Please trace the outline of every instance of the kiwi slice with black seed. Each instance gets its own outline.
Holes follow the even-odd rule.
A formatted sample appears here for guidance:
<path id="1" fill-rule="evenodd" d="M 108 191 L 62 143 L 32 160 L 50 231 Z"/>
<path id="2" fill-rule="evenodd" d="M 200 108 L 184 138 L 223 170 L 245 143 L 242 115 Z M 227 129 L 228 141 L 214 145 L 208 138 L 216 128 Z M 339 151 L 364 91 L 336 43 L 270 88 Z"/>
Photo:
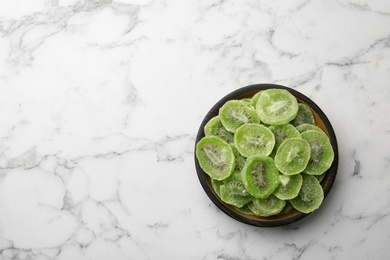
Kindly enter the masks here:
<path id="1" fill-rule="evenodd" d="M 256 198 L 266 198 L 273 193 L 279 184 L 279 172 L 274 163 L 273 159 L 269 157 L 263 156 L 254 156 L 247 159 L 244 167 L 241 173 L 242 180 L 244 184 L 245 188 L 249 194 Z"/>
<path id="2" fill-rule="evenodd" d="M 219 116 L 221 121 L 223 125 L 228 131 L 233 132 L 242 125 L 248 123 L 260 123 L 260 119 L 258 113 L 257 115 L 256 109 L 251 106 L 249 102 L 241 100 L 230 100 L 225 103 L 219 110 Z"/>
<path id="3" fill-rule="evenodd" d="M 334 152 L 328 136 L 322 132 L 315 130 L 309 130 L 302 133 L 301 137 L 309 143 L 310 147 L 310 158 L 308 163 L 304 171 L 305 173 L 313 175 L 320 175 L 327 171 L 330 167 L 333 161 L 334 157 Z"/>
<path id="4" fill-rule="evenodd" d="M 289 138 L 282 143 L 278 149 L 275 156 L 275 164 L 279 171 L 286 175 L 292 175 L 297 174 L 303 171 L 306 167 L 309 161 L 311 154 L 311 148 L 309 144 L 306 140 L 299 138 Z"/>
<path id="5" fill-rule="evenodd" d="M 302 185 L 303 179 L 301 175 L 299 174 L 289 176 L 287 175 L 283 175 L 283 174 L 278 177 L 280 177 L 280 181 L 279 185 L 272 195 L 274 195 L 278 198 L 284 200 L 289 200 L 296 197 L 298 194 Z"/>
<path id="6" fill-rule="evenodd" d="M 303 174 L 303 181 L 302 186 L 299 193 L 297 197 L 294 198 L 290 201 L 293 207 L 297 210 L 304 213 L 309 213 L 319 208 L 324 198 L 324 195 L 322 187 L 314 176 Z"/>
<path id="7" fill-rule="evenodd" d="M 275 143 L 275 139 L 273 133 L 266 127 L 260 124 L 249 123 L 241 126 L 237 129 L 234 135 L 234 142 L 236 147 L 240 154 L 246 157 L 253 156 L 265 156 L 269 155 L 272 151 L 274 147 Z"/>
<path id="8" fill-rule="evenodd" d="M 315 125 L 315 121 L 314 116 L 310 108 L 306 105 L 302 103 L 298 103 L 298 112 L 296 116 L 291 122 L 292 125 L 297 126 L 304 124 L 308 124 Z"/>
<path id="9" fill-rule="evenodd" d="M 225 179 L 231 175 L 235 167 L 235 157 L 233 152 L 231 146 L 220 138 L 213 136 L 208 137 L 204 137 L 197 143 L 196 148 L 196 156 L 198 160 L 200 166 L 206 174 L 207 174 L 213 179 L 217 180 L 221 180 Z"/>
<path id="10" fill-rule="evenodd" d="M 299 132 L 298 131 L 293 125 L 289 124 L 284 124 L 286 125 L 272 126 L 272 125 L 268 127 L 274 135 L 275 139 L 275 145 L 273 150 L 270 157 L 274 157 L 278 148 L 286 139 L 293 138 L 299 138 L 301 137 Z"/>
<path id="11" fill-rule="evenodd" d="M 243 183 L 241 178 L 241 174 L 237 172 L 236 172 L 228 178 L 224 180 L 222 185 L 220 187 L 220 197 L 224 202 L 237 207 L 241 207 L 248 203 L 248 202 L 252 200 L 252 196 L 246 191 Z"/>
<path id="12" fill-rule="evenodd" d="M 221 121 L 219 117 L 220 116 L 216 116 L 211 119 L 211 120 L 207 122 L 204 128 L 205 136 L 215 136 L 219 137 L 225 141 L 230 144 L 233 144 L 234 140 L 233 133 L 230 132 L 226 130 Z"/>
<path id="13" fill-rule="evenodd" d="M 258 198 L 253 199 L 249 204 L 248 202 L 248 208 L 257 216 L 261 216 L 266 217 L 279 214 L 282 211 L 286 204 L 286 201 L 278 199 L 275 195 L 271 195 L 270 196 L 264 199 L 256 199 Z"/>
<path id="14" fill-rule="evenodd" d="M 272 125 L 282 125 L 288 123 L 296 117 L 298 110 L 298 103 L 296 98 L 289 91 L 282 89 L 266 89 L 260 96 L 258 100 L 256 105 L 256 109 L 259 115 L 261 121 L 267 124 Z"/>

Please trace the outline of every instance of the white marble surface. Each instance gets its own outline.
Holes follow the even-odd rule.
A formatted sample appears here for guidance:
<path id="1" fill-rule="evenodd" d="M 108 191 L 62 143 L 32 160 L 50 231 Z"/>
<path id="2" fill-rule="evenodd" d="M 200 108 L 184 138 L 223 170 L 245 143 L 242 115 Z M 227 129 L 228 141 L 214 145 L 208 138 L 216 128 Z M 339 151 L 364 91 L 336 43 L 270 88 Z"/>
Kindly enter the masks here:
<path id="1" fill-rule="evenodd" d="M 1 0 L 0 5 L 0 259 L 77 259 L 227 259 L 231 260 L 258 259 L 389 259 L 390 247 L 390 2 L 385 0 L 301 0 L 297 1 L 251 0 L 53 0 L 9 1 Z M 199 124 L 212 105 L 224 95 L 242 86 L 265 82 L 277 83 L 295 88 L 311 98 L 325 111 L 334 126 L 339 142 L 340 161 L 338 176 L 331 192 L 320 209 L 306 218 L 290 226 L 275 228 L 258 228 L 239 223 L 218 210 L 211 202 L 201 187 L 195 172 L 193 156 L 194 140 Z"/>

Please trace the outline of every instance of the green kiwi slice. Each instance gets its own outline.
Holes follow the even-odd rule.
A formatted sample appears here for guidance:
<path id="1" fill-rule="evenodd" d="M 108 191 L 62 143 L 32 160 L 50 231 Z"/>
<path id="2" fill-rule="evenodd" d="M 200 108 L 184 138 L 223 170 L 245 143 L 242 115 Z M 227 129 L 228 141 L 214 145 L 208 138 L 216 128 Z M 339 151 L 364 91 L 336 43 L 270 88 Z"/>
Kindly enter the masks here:
<path id="1" fill-rule="evenodd" d="M 315 125 L 315 121 L 314 116 L 310 108 L 306 105 L 302 103 L 298 103 L 298 112 L 294 120 L 291 121 L 291 124 L 295 126 L 298 126 L 304 124 L 308 124 Z"/>
<path id="2" fill-rule="evenodd" d="M 260 124 L 249 123 L 241 126 L 236 130 L 234 137 L 234 142 L 236 147 L 240 154 L 246 157 L 259 155 L 260 156 L 264 155 L 265 156 L 269 155 L 272 151 L 274 147 L 275 143 L 275 139 L 273 133 L 266 127 Z"/>
<path id="3" fill-rule="evenodd" d="M 221 180 L 225 179 L 231 175 L 235 167 L 235 157 L 233 152 L 231 146 L 220 138 L 213 136 L 208 137 L 204 137 L 197 143 L 196 148 L 196 156 L 198 160 L 200 167 L 213 179 L 217 180 Z"/>
<path id="4" fill-rule="evenodd" d="M 239 154 L 237 155 L 236 156 L 236 165 L 234 171 L 235 172 L 239 172 L 239 174 L 242 170 L 245 164 L 246 160 L 247 159 Z"/>
<path id="5" fill-rule="evenodd" d="M 309 213 L 319 208 L 324 198 L 324 195 L 322 187 L 314 176 L 303 174 L 303 181 L 301 189 L 297 197 L 293 198 L 290 202 L 294 208 L 303 213 Z"/>
<path id="6" fill-rule="evenodd" d="M 252 196 L 246 191 L 243 183 L 241 178 L 241 174 L 237 172 L 238 173 L 233 173 L 230 177 L 224 180 L 222 185 L 220 187 L 220 197 L 224 202 L 237 207 L 241 207 L 243 206 L 252 200 Z"/>
<path id="7" fill-rule="evenodd" d="M 288 123 L 296 117 L 298 110 L 298 104 L 297 100 L 289 91 L 282 89 L 266 89 L 260 96 L 258 100 L 256 105 L 256 109 L 259 115 L 261 121 L 271 125 L 282 125 Z"/>
<path id="8" fill-rule="evenodd" d="M 309 124 L 301 124 L 303 125 L 296 126 L 296 128 L 298 131 L 298 132 L 302 133 L 309 130 L 315 130 L 325 133 L 321 128 L 315 125 Z"/>
<path id="9" fill-rule="evenodd" d="M 205 136 L 215 136 L 219 137 L 225 141 L 230 144 L 233 144 L 234 141 L 233 134 L 225 129 L 225 128 L 222 124 L 221 120 L 220 120 L 219 116 L 216 116 L 211 119 L 211 120 L 207 122 L 204 128 Z"/>
<path id="10" fill-rule="evenodd" d="M 311 152 L 310 153 L 310 159 L 304 171 L 305 173 L 313 175 L 320 175 L 327 171 L 330 167 L 333 161 L 334 157 L 334 152 L 332 146 L 328 137 L 322 132 L 315 130 L 309 130 L 302 133 L 301 137 L 309 143 Z"/>
<path id="11" fill-rule="evenodd" d="M 305 170 L 307 166 L 310 159 L 311 154 L 311 148 L 309 144 L 306 140 L 299 138 L 291 138 L 284 141 L 279 147 L 275 156 L 275 164 L 279 171 L 286 175 L 292 175 L 297 174 Z"/>
<path id="12" fill-rule="evenodd" d="M 325 177 L 326 173 L 325 171 L 323 174 L 319 175 L 312 175 L 317 178 L 315 179 L 317 179 L 320 184 L 321 182 Z"/>
<path id="13" fill-rule="evenodd" d="M 287 175 L 280 175 L 280 183 L 276 190 L 274 191 L 273 195 L 274 195 L 278 198 L 284 200 L 289 200 L 296 197 L 298 194 L 301 188 L 303 180 L 302 176 L 299 174 L 289 176 Z"/>
<path id="14" fill-rule="evenodd" d="M 245 188 L 249 194 L 256 198 L 266 198 L 273 193 L 279 184 L 279 172 L 274 163 L 273 159 L 269 157 L 263 156 L 254 156 L 247 159 L 244 167 L 241 173 L 242 180 L 244 184 Z"/>
<path id="15" fill-rule="evenodd" d="M 273 150 L 270 157 L 274 157 L 278 148 L 286 139 L 291 138 L 299 138 L 301 137 L 299 132 L 298 131 L 293 125 L 289 124 L 284 124 L 286 125 L 272 126 L 272 125 L 268 127 L 274 135 L 275 137 L 275 145 Z"/>
<path id="16" fill-rule="evenodd" d="M 258 92 L 254 95 L 253 96 L 251 99 L 251 105 L 254 107 L 256 107 L 257 102 L 260 96 L 264 91 L 262 90 Z"/>
<path id="17" fill-rule="evenodd" d="M 251 106 L 249 102 L 241 100 L 230 100 L 225 103 L 219 110 L 219 116 L 221 121 L 223 125 L 228 131 L 233 132 L 242 125 L 248 123 L 260 123 L 260 118 L 255 109 Z"/>
<path id="18" fill-rule="evenodd" d="M 246 161 L 246 158 L 241 155 L 234 144 L 232 144 L 231 147 L 233 151 L 235 158 L 236 163 L 235 164 L 234 173 L 238 172 L 240 173 L 244 166 Z"/>
<path id="19" fill-rule="evenodd" d="M 271 195 L 267 198 L 263 199 L 253 199 L 252 202 L 248 203 L 248 208 L 257 216 L 261 216 L 266 217 L 279 214 L 282 211 L 286 204 L 286 201 L 278 199 L 276 196 Z"/>

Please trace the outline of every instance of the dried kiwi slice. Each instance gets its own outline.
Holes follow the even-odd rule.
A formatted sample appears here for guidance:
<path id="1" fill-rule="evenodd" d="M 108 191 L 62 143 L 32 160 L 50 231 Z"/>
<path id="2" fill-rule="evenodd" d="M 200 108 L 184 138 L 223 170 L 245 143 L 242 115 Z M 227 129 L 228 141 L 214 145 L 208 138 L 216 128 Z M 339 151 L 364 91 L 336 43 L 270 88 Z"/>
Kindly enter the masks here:
<path id="1" fill-rule="evenodd" d="M 317 179 L 320 184 L 325 177 L 326 176 L 326 172 L 322 173 L 324 174 L 318 175 L 312 175 L 317 178 L 315 179 Z"/>
<path id="2" fill-rule="evenodd" d="M 243 183 L 241 178 L 241 174 L 239 173 L 235 173 L 223 181 L 223 183 L 220 187 L 220 197 L 224 202 L 237 207 L 241 207 L 243 206 L 252 200 L 252 196 L 246 191 Z"/>
<path id="3" fill-rule="evenodd" d="M 294 210 L 294 209 L 290 202 L 288 201 L 286 201 L 286 203 L 284 207 L 280 213 L 277 215 L 284 215 L 288 214 Z"/>
<path id="4" fill-rule="evenodd" d="M 270 126 L 268 127 L 274 135 L 275 137 L 275 146 L 271 154 L 271 157 L 274 157 L 278 148 L 286 139 L 291 138 L 299 138 L 301 137 L 299 132 L 298 131 L 293 125 L 289 124 L 285 124 L 285 125 L 274 126 Z"/>
<path id="5" fill-rule="evenodd" d="M 333 161 L 334 157 L 334 152 L 332 146 L 328 137 L 322 132 L 314 130 L 309 130 L 302 133 L 301 137 L 309 143 L 311 152 L 309 161 L 306 168 L 304 170 L 305 173 L 313 175 L 320 175 L 327 171 L 330 167 Z"/>
<path id="6" fill-rule="evenodd" d="M 296 128 L 298 131 L 298 132 L 302 133 L 309 130 L 315 130 L 325 133 L 321 128 L 315 125 L 307 124 L 301 124 L 303 125 L 296 126 Z"/>
<path id="7" fill-rule="evenodd" d="M 304 124 L 308 124 L 315 125 L 315 121 L 314 116 L 310 108 L 306 105 L 302 103 L 298 103 L 298 112 L 294 120 L 292 121 L 291 122 L 292 125 L 297 126 Z"/>
<path id="8" fill-rule="evenodd" d="M 299 174 L 295 174 L 297 175 L 286 176 L 288 175 L 280 175 L 280 183 L 276 190 L 275 190 L 273 194 L 278 198 L 284 200 L 289 200 L 296 197 L 298 194 L 301 188 L 303 180 L 302 176 Z"/>
<path id="9" fill-rule="evenodd" d="M 207 122 L 204 128 L 205 136 L 215 136 L 219 137 L 225 141 L 230 144 L 233 144 L 234 141 L 233 134 L 225 129 L 225 127 L 223 126 L 219 116 L 215 116 Z"/>
<path id="10" fill-rule="evenodd" d="M 280 172 L 286 175 L 292 175 L 297 174 L 305 170 L 310 158 L 310 146 L 308 142 L 300 138 L 291 138 L 286 140 L 282 143 L 278 149 L 274 159 L 276 166 Z"/>
<path id="11" fill-rule="evenodd" d="M 297 100 L 291 93 L 286 90 L 280 89 L 266 89 L 260 96 L 258 100 L 256 105 L 256 109 L 259 115 L 261 121 L 271 125 L 281 125 L 286 124 L 295 118 L 297 114 L 298 110 L 298 105 Z"/>
<path id="12" fill-rule="evenodd" d="M 235 157 L 233 152 L 231 146 L 220 138 L 213 136 L 208 137 L 204 137 L 197 143 L 196 148 L 196 156 L 198 160 L 200 167 L 213 179 L 217 180 L 221 180 L 225 179 L 231 175 L 235 167 Z"/>
<path id="13" fill-rule="evenodd" d="M 305 213 L 309 213 L 319 208 L 324 198 L 324 195 L 322 187 L 314 176 L 303 174 L 303 181 L 301 189 L 297 197 L 294 198 L 290 201 L 293 207 L 299 211 Z"/>
<path id="14" fill-rule="evenodd" d="M 282 211 L 286 204 L 286 201 L 278 199 L 276 196 L 270 195 L 268 198 L 264 199 L 253 199 L 251 203 L 248 203 L 248 208 L 257 216 L 261 216 L 266 217 L 278 214 Z"/>
<path id="15" fill-rule="evenodd" d="M 275 139 L 273 133 L 266 127 L 260 124 L 249 123 L 243 125 L 236 130 L 234 137 L 234 142 L 236 147 L 240 154 L 246 157 L 253 156 L 265 156 L 269 155 L 272 151 L 274 147 L 275 143 Z"/>
<path id="16" fill-rule="evenodd" d="M 242 125 L 248 123 L 260 123 L 260 119 L 255 109 L 251 106 L 249 102 L 241 100 L 230 100 L 225 103 L 219 110 L 219 116 L 221 121 L 223 125 L 228 131 L 233 132 Z"/>
<path id="17" fill-rule="evenodd" d="M 258 100 L 260 96 L 264 91 L 262 90 L 253 95 L 253 97 L 251 99 L 251 105 L 256 108 L 256 105 Z"/>
<path id="18" fill-rule="evenodd" d="M 211 180 L 211 185 L 216 194 L 220 197 L 221 196 L 220 193 L 220 187 L 223 183 L 223 181 L 212 179 Z"/>
<path id="19" fill-rule="evenodd" d="M 244 158 L 241 154 L 240 155 L 237 149 L 237 152 L 238 154 L 235 153 L 236 163 L 235 167 L 234 172 L 239 172 L 239 174 L 242 170 L 245 164 L 246 160 L 245 156 Z M 233 150 L 236 149 L 234 146 L 232 146 Z"/>
<path id="20" fill-rule="evenodd" d="M 273 159 L 269 157 L 263 156 L 256 156 L 254 157 L 249 157 L 246 162 L 244 167 L 241 173 L 242 180 L 244 184 L 245 188 L 249 194 L 256 198 L 267 198 L 271 194 L 272 194 L 279 184 L 279 172 L 274 163 Z"/>

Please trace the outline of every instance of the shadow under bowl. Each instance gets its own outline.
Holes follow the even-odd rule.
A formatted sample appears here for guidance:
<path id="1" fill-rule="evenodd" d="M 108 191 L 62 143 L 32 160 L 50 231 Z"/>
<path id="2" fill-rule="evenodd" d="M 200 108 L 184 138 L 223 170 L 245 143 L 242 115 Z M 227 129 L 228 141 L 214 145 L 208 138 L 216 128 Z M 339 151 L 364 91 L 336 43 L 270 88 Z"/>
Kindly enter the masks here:
<path id="1" fill-rule="evenodd" d="M 274 88 L 287 90 L 297 98 L 298 102 L 308 105 L 312 111 L 315 119 L 315 124 L 323 130 L 328 136 L 334 151 L 334 159 L 332 164 L 325 174 L 325 176 L 321 182 L 324 193 L 324 197 L 325 199 L 332 187 L 336 177 L 338 165 L 338 149 L 336 136 L 334 131 L 330 122 L 324 113 L 310 98 L 295 90 L 284 86 L 273 84 L 255 84 L 238 89 L 230 93 L 217 102 L 209 111 L 206 115 L 201 124 L 198 131 L 195 142 L 195 150 L 196 148 L 196 144 L 205 136 L 204 127 L 210 119 L 218 115 L 219 108 L 229 100 L 235 100 L 239 99 L 250 98 L 259 91 Z M 305 217 L 310 214 L 302 213 L 294 209 L 290 212 L 286 214 L 267 217 L 256 216 L 247 214 L 237 210 L 234 206 L 228 204 L 222 201 L 212 188 L 210 177 L 202 170 L 196 157 L 195 152 L 195 165 L 198 177 L 203 188 L 210 199 L 219 209 L 234 219 L 243 223 L 255 226 L 264 227 L 272 227 L 281 226 L 293 223 Z"/>

